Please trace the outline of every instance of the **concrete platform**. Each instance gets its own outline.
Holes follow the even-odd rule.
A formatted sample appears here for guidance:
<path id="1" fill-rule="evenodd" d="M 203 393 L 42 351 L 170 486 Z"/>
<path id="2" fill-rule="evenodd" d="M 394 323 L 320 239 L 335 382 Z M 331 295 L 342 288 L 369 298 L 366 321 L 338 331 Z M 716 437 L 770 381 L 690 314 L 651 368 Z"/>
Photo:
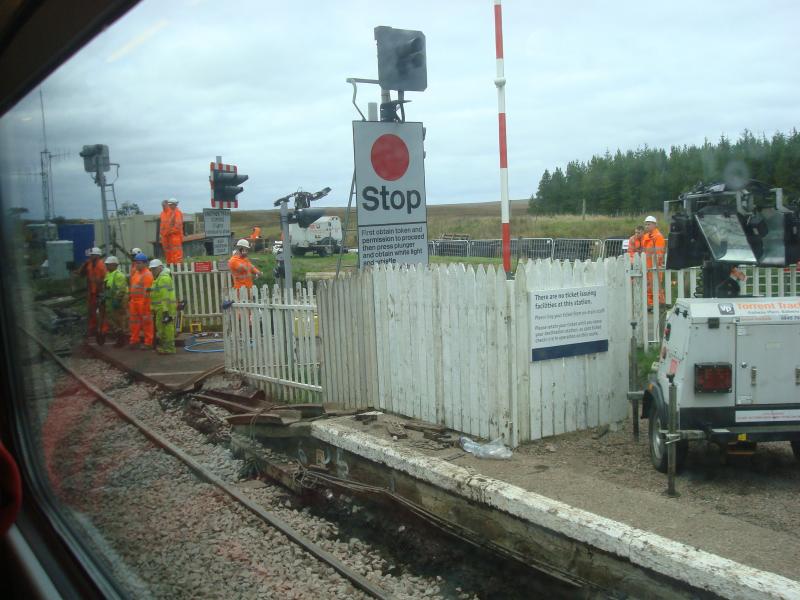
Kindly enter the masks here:
<path id="1" fill-rule="evenodd" d="M 208 376 L 224 369 L 224 353 L 197 353 L 185 351 L 182 347 L 177 347 L 175 355 L 160 355 L 152 350 L 138 350 L 130 347 L 116 348 L 110 344 L 100 346 L 91 342 L 88 349 L 96 356 L 123 370 L 130 371 L 134 378 L 154 384 L 169 391 L 191 391 L 197 382 Z"/>
<path id="2" fill-rule="evenodd" d="M 392 439 L 386 429 L 386 416 L 367 426 L 350 417 L 312 421 L 310 434 L 318 441 L 338 448 L 336 459 L 345 462 L 344 472 L 373 478 L 387 477 L 357 459 L 363 459 L 392 473 L 387 479 L 390 489 L 404 490 L 414 501 L 495 539 L 491 540 L 532 554 L 569 574 L 635 597 L 713 597 L 751 599 L 800 598 L 799 567 L 800 543 L 792 532 L 780 533 L 707 511 L 689 513 L 673 499 L 575 475 L 571 483 L 562 479 L 555 488 L 544 483 L 536 466 L 536 457 L 517 453 L 509 461 L 480 460 L 454 447 L 443 448 L 414 431 L 405 439 Z M 470 512 L 473 507 L 483 507 L 483 523 L 479 514 Z M 670 582 L 677 587 L 659 586 L 659 581 Z"/>

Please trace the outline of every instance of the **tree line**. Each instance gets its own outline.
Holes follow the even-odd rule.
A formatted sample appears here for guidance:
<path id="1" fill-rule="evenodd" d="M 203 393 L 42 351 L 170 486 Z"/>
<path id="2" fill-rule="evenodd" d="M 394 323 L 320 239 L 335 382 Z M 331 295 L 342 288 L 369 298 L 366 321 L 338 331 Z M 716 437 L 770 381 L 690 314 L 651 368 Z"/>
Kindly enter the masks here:
<path id="1" fill-rule="evenodd" d="M 772 187 L 782 187 L 792 200 L 800 193 L 800 133 L 794 128 L 790 134 L 776 133 L 770 140 L 765 136 L 757 137 L 746 129 L 734 144 L 725 135 L 715 144 L 706 140 L 702 146 L 672 146 L 668 151 L 645 146 L 637 149 L 593 156 L 587 163 L 575 160 L 568 163 L 565 169 L 545 170 L 539 182 L 537 191 L 529 200 L 529 213 L 580 213 L 585 202 L 586 211 L 595 214 L 631 214 L 661 210 L 665 200 L 673 200 L 699 182 L 712 183 L 743 177 L 760 180 Z"/>

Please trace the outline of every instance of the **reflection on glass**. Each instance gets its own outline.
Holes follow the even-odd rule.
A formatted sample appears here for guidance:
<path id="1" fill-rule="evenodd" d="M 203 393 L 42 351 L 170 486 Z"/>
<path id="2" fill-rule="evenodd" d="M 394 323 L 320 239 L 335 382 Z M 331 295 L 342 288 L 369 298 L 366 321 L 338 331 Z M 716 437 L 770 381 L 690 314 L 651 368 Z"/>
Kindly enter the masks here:
<path id="1" fill-rule="evenodd" d="M 762 239 L 762 249 L 758 259 L 758 264 L 764 266 L 784 266 L 786 263 L 786 249 L 784 239 L 784 214 L 776 211 L 765 211 L 763 215 L 768 229 L 767 233 Z"/>
<path id="2" fill-rule="evenodd" d="M 696 220 L 713 256 L 714 260 L 738 264 L 756 264 L 756 258 L 748 242 L 743 229 L 736 215 L 712 214 L 696 215 Z"/>

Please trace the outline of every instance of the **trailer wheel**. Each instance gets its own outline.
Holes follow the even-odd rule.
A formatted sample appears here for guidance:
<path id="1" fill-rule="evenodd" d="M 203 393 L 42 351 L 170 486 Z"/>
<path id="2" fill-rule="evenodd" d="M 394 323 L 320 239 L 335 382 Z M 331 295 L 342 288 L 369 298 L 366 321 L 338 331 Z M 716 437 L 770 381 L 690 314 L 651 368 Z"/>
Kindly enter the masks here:
<path id="1" fill-rule="evenodd" d="M 651 461 L 654 467 L 662 473 L 666 473 L 668 469 L 668 464 L 667 447 L 666 443 L 659 434 L 659 430 L 666 428 L 666 424 L 663 420 L 663 413 L 659 409 L 659 404 L 655 400 L 650 403 L 650 408 L 648 416 L 649 425 L 648 430 L 649 446 Z M 676 471 L 682 470 L 688 453 L 688 440 L 682 440 L 677 443 L 676 454 Z"/>
<path id="2" fill-rule="evenodd" d="M 328 255 L 328 251 L 327 248 L 323 247 L 321 248 L 319 248 L 317 252 L 318 256 L 322 258 L 326 257 Z"/>
<path id="3" fill-rule="evenodd" d="M 800 461 L 800 441 L 791 441 L 791 446 L 796 460 Z"/>

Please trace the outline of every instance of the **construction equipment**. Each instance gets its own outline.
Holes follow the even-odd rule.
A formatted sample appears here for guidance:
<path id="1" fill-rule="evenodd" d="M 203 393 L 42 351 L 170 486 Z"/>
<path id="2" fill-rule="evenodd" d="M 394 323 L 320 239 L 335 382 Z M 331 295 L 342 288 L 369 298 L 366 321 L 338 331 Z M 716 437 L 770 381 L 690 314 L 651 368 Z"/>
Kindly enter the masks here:
<path id="1" fill-rule="evenodd" d="M 773 266 L 794 265 L 800 258 L 800 212 L 797 205 L 785 207 L 782 189 L 771 189 L 752 181 L 734 188 L 724 184 L 698 187 L 679 198 L 680 211 L 672 216 L 666 265 L 668 269 L 702 266 L 701 297 L 681 299 L 668 312 L 657 371 L 643 392 L 642 418 L 649 418 L 650 457 L 656 469 L 666 473 L 670 461 L 668 448 L 674 447 L 674 468 L 679 469 L 686 458 L 689 440 L 707 440 L 739 452 L 744 446 L 751 452 L 758 441 L 790 441 L 796 457 L 800 457 L 800 298 L 741 296 L 742 265 Z M 674 394 L 674 410 L 669 407 L 670 395 Z M 667 429 L 666 424 L 674 421 L 674 428 Z"/>

